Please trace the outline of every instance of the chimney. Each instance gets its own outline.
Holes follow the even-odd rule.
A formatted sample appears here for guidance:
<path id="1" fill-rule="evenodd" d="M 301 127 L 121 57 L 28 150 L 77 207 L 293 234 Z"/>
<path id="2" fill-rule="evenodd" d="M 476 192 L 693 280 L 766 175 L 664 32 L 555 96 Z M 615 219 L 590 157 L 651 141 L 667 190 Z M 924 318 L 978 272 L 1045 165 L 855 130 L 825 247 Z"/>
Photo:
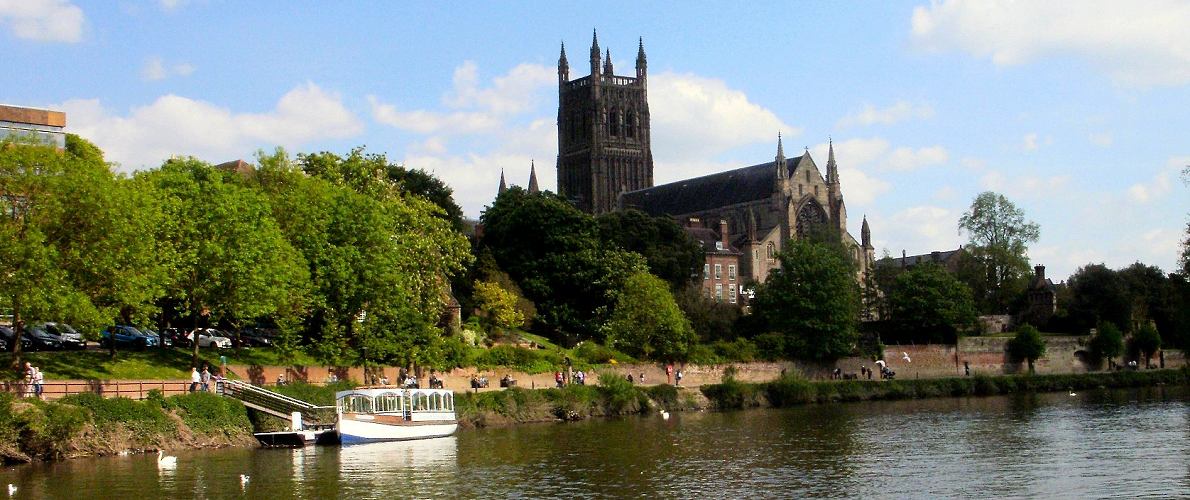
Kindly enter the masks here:
<path id="1" fill-rule="evenodd" d="M 907 254 L 905 250 L 903 248 L 902 255 L 901 266 L 903 270 L 906 267 L 907 263 Z"/>
<path id="2" fill-rule="evenodd" d="M 728 240 L 729 242 L 728 225 L 726 219 L 720 219 L 719 223 L 720 229 L 720 239 L 725 250 L 729 245 Z"/>
<path id="3" fill-rule="evenodd" d="M 1045 280 L 1045 265 L 1038 265 L 1034 267 L 1036 278 L 1039 280 Z"/>

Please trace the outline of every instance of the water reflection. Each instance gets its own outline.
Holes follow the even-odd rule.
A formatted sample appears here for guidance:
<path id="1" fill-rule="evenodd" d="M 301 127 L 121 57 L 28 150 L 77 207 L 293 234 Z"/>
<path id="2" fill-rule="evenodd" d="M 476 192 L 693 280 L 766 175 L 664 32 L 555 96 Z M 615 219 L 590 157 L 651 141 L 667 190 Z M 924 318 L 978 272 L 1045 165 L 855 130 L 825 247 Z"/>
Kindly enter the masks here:
<path id="1" fill-rule="evenodd" d="M 1127 391 L 1083 391 L 1075 397 L 1059 394 L 807 406 L 786 410 L 763 410 L 717 413 L 676 413 L 667 421 L 655 415 L 630 418 L 464 431 L 445 439 L 337 447 L 267 450 L 244 449 L 179 452 L 177 469 L 159 472 L 154 455 L 92 459 L 16 467 L 0 471 L 0 485 L 15 483 L 19 488 L 16 498 L 292 498 L 689 497 L 820 496 L 843 497 L 1073 497 L 1130 496 L 1187 497 L 1190 491 L 1190 389 L 1169 387 Z M 241 488 L 239 474 L 251 475 L 250 483 Z"/>

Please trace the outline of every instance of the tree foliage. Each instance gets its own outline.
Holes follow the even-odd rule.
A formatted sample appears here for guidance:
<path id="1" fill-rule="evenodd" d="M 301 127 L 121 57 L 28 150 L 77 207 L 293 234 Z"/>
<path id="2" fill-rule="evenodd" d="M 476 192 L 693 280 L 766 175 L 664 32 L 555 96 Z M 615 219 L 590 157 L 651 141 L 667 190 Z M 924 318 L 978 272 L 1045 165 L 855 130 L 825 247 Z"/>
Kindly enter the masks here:
<path id="1" fill-rule="evenodd" d="M 489 330 L 496 329 L 504 330 L 521 327 L 525 321 L 525 317 L 517 308 L 519 297 L 513 292 L 504 288 L 500 284 L 490 281 L 482 281 L 475 284 L 475 303 L 480 316 L 486 320 Z"/>
<path id="2" fill-rule="evenodd" d="M 697 339 L 690 323 L 677 305 L 666 281 L 639 270 L 627 278 L 618 294 L 613 311 L 605 327 L 607 341 L 609 346 L 639 358 L 670 361 L 683 360 Z"/>
<path id="3" fill-rule="evenodd" d="M 970 289 L 940 266 L 931 264 L 917 266 L 897 276 L 888 297 L 891 318 L 897 329 L 902 331 L 904 335 L 935 343 L 954 342 L 958 333 L 974 328 L 977 316 Z"/>
<path id="4" fill-rule="evenodd" d="M 1124 345 L 1123 335 L 1119 328 L 1114 324 L 1108 321 L 1100 324 L 1094 336 L 1091 338 L 1089 347 L 1094 358 L 1098 360 L 1111 359 L 1119 356 L 1123 353 Z"/>
<path id="5" fill-rule="evenodd" d="M 1144 357 L 1147 367 L 1152 357 L 1162 347 L 1161 337 L 1157 329 L 1152 324 L 1145 324 L 1138 329 L 1133 335 L 1131 339 L 1131 346 L 1138 353 Z"/>
<path id="6" fill-rule="evenodd" d="M 1044 356 L 1046 352 L 1046 344 L 1039 331 L 1034 326 L 1027 324 L 1023 324 L 1019 329 L 1015 337 L 1009 341 L 1008 346 L 1009 353 L 1014 359 L 1027 361 L 1028 365 L 1029 373 L 1034 373 L 1034 362 Z"/>
<path id="7" fill-rule="evenodd" d="M 666 281 L 676 290 L 687 286 L 702 266 L 705 256 L 702 246 L 681 227 L 669 217 L 652 217 L 638 210 L 626 210 L 606 213 L 597 217 L 600 240 L 611 243 L 622 250 L 634 252 L 644 257 L 650 273 Z"/>
<path id="8" fill-rule="evenodd" d="M 994 192 L 985 192 L 978 195 L 967 212 L 962 215 L 959 221 L 959 229 L 969 234 L 969 251 L 975 267 L 965 275 L 970 277 L 969 285 L 976 294 L 978 305 L 985 313 L 1005 313 L 1014 299 L 1020 296 L 1026 287 L 1030 269 L 1027 254 L 1027 244 L 1038 240 L 1040 227 L 1035 223 L 1025 220 L 1024 212 L 1002 195 Z"/>
<path id="9" fill-rule="evenodd" d="M 858 317 L 860 309 L 860 294 L 851 263 L 845 255 L 832 249 L 829 245 L 802 240 L 792 240 L 779 256 L 781 267 L 770 274 L 767 280 L 756 291 L 755 310 L 765 322 L 769 331 L 781 332 L 785 337 L 786 354 L 793 358 L 823 360 L 834 359 L 851 353 L 858 338 Z"/>

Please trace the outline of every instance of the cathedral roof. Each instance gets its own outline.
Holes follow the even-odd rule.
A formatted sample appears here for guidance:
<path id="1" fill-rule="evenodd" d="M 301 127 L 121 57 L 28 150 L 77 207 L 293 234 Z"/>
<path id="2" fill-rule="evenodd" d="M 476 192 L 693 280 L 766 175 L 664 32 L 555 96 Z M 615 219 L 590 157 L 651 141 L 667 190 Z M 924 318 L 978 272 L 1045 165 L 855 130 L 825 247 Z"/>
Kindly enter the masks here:
<path id="1" fill-rule="evenodd" d="M 725 246 L 721 245 L 722 240 L 718 232 L 708 228 L 696 227 L 686 227 L 685 229 L 688 235 L 699 242 L 702 246 L 705 253 L 711 254 L 732 255 L 741 255 L 741 252 L 733 245 L 729 244 Z"/>
<path id="2" fill-rule="evenodd" d="M 623 194 L 623 206 L 636 208 L 654 216 L 668 215 L 674 216 L 699 212 L 737 204 L 766 199 L 774 195 L 775 186 L 773 180 L 776 174 L 776 162 L 760 164 L 629 192 Z M 786 159 L 788 171 L 793 172 L 799 163 L 800 157 Z"/>

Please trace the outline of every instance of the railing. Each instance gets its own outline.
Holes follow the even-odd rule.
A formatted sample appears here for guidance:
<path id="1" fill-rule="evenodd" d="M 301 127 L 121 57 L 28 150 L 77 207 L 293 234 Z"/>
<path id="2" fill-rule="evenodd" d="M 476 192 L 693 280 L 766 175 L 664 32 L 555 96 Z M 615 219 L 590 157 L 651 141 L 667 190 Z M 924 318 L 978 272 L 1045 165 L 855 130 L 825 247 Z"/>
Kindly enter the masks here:
<path id="1" fill-rule="evenodd" d="M 334 423 L 335 406 L 319 406 L 255 386 L 241 381 L 231 380 L 222 380 L 216 382 L 216 392 L 224 396 L 239 400 L 246 406 L 287 420 L 295 411 L 301 414 L 304 427 L 317 427 L 330 425 Z"/>
<path id="2" fill-rule="evenodd" d="M 84 393 L 93 393 L 108 397 L 127 397 L 131 399 L 145 399 L 151 390 L 158 390 L 165 396 L 188 393 L 190 384 L 188 381 L 113 381 L 109 382 L 94 380 L 79 380 L 75 381 L 49 381 L 42 384 L 42 398 L 49 400 L 53 400 L 70 395 Z M 7 392 L 24 397 L 30 397 L 34 395 L 33 387 L 20 381 L 13 382 L 0 382 L 0 392 Z"/>

